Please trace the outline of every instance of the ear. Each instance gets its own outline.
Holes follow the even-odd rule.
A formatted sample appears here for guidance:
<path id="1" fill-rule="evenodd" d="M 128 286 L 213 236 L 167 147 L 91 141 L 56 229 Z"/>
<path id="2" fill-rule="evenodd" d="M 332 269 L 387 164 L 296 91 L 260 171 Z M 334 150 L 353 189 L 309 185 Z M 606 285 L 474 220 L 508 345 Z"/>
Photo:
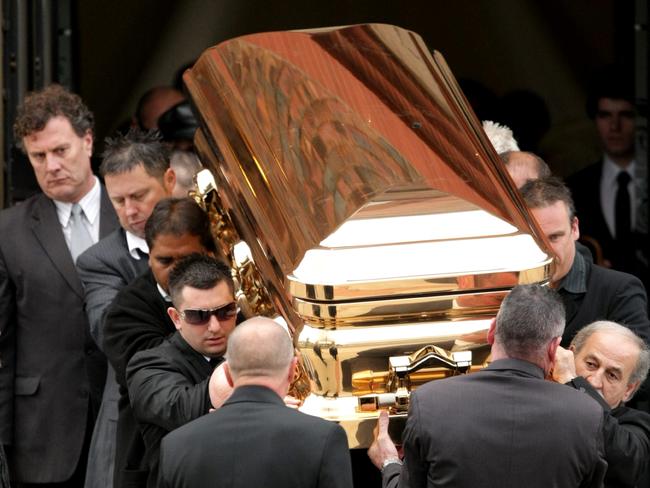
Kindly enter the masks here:
<path id="1" fill-rule="evenodd" d="M 176 181 L 176 176 L 174 171 L 172 168 L 168 168 L 165 172 L 163 176 L 163 185 L 167 193 L 171 195 L 171 193 L 174 188 Z"/>
<path id="2" fill-rule="evenodd" d="M 561 342 L 562 338 L 560 337 L 554 337 L 549 343 L 547 347 L 547 357 L 551 365 L 555 362 L 555 358 L 557 350 Z"/>
<path id="3" fill-rule="evenodd" d="M 296 370 L 298 359 L 298 358 L 294 356 L 291 361 L 288 371 L 288 377 L 287 375 L 288 383 L 290 384 L 294 381 Z"/>
<path id="4" fill-rule="evenodd" d="M 571 223 L 571 235 L 574 241 L 576 241 L 580 238 L 579 221 L 578 217 L 576 216 L 575 215 Z"/>
<path id="5" fill-rule="evenodd" d="M 180 315 L 177 309 L 173 307 L 168 307 L 167 312 L 169 316 L 174 323 L 175 326 L 177 330 L 181 330 L 182 326 L 181 327 L 181 322 Z"/>
<path id="6" fill-rule="evenodd" d="M 622 402 L 627 402 L 633 396 L 640 384 L 640 382 L 639 381 L 632 383 L 628 384 L 626 388 L 625 393 L 622 399 Z"/>
<path id="7" fill-rule="evenodd" d="M 93 144 L 93 135 L 91 130 L 87 130 L 82 139 L 83 143 L 83 148 L 89 157 L 92 156 Z"/>
<path id="8" fill-rule="evenodd" d="M 489 345 L 490 345 L 494 344 L 496 329 L 496 318 L 493 318 L 490 323 L 489 329 L 487 335 L 487 341 Z"/>
<path id="9" fill-rule="evenodd" d="M 226 360 L 223 364 L 224 373 L 229 386 L 233 388 L 234 388 L 234 383 L 230 369 L 228 364 Z"/>

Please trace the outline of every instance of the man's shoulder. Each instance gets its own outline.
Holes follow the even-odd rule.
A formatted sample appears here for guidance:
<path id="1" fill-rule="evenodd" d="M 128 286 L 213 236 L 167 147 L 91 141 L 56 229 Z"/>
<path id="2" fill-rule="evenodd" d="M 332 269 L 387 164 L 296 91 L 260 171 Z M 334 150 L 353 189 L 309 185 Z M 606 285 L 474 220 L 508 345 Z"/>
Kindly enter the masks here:
<path id="1" fill-rule="evenodd" d="M 20 226 L 25 225 L 25 216 L 33 213 L 36 207 L 45 203 L 52 201 L 42 193 L 37 193 L 29 198 L 10 207 L 2 210 L 0 210 L 0 226 L 12 225 L 16 225 Z"/>
<path id="2" fill-rule="evenodd" d="M 159 344 L 148 349 L 141 350 L 135 353 L 129 362 L 128 367 L 130 369 L 140 369 L 143 367 L 147 366 L 153 361 L 156 363 L 169 363 L 171 358 L 180 356 L 180 351 L 177 346 L 172 343 L 173 334 L 171 337 L 167 337 Z"/>
<path id="3" fill-rule="evenodd" d="M 588 284 L 588 288 L 594 286 L 606 289 L 620 288 L 622 286 L 637 286 L 643 288 L 643 286 L 639 278 L 633 275 L 622 271 L 616 270 L 591 263 L 586 263 L 589 273 Z"/>
<path id="4" fill-rule="evenodd" d="M 602 158 L 596 161 L 577 171 L 565 179 L 568 186 L 572 188 L 584 185 L 586 183 L 590 180 L 599 179 L 602 171 Z"/>

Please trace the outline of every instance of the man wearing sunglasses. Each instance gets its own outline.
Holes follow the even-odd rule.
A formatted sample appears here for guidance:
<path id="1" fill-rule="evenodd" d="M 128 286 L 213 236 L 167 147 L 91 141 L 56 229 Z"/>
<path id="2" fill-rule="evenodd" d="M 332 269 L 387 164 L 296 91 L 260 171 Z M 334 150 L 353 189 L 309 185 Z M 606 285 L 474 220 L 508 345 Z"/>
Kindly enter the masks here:
<path id="1" fill-rule="evenodd" d="M 114 481 L 114 488 L 145 486 L 148 471 L 144 457 L 146 451 L 144 441 L 129 402 L 126 379 L 126 370 L 129 360 L 138 352 L 158 346 L 177 330 L 167 311 L 171 303 L 168 284 L 170 271 L 179 260 L 193 253 L 212 254 L 216 252 L 207 214 L 190 198 L 170 198 L 161 200 L 155 207 L 145 226 L 145 238 L 150 250 L 149 259 L 150 269 L 120 291 L 109 308 L 106 316 L 104 334 L 104 350 L 115 371 L 115 377 L 120 387 L 119 412 L 117 426 Z"/>
<path id="2" fill-rule="evenodd" d="M 157 347 L 135 354 L 127 366 L 127 380 L 131 406 L 142 431 L 146 449 L 145 457 L 149 470 L 147 487 L 158 487 L 157 478 L 160 440 L 167 433 L 207 413 L 211 407 L 208 389 L 209 380 L 215 366 L 223 360 L 229 335 L 234 330 L 237 316 L 237 307 L 234 297 L 234 286 L 229 267 L 214 258 L 199 254 L 193 254 L 179 261 L 169 275 L 169 290 L 173 305 L 166 310 L 178 331 Z"/>

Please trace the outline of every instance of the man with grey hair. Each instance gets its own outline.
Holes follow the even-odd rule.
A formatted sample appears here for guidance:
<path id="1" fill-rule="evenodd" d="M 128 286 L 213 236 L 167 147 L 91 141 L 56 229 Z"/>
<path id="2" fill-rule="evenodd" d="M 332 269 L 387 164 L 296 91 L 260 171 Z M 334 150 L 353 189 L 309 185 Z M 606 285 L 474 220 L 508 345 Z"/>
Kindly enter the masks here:
<path id="1" fill-rule="evenodd" d="M 646 343 L 630 329 L 611 321 L 597 321 L 581 329 L 574 338 L 569 349 L 558 348 L 553 374 L 555 380 L 573 387 L 592 397 L 601 407 L 604 413 L 605 452 L 608 468 L 604 485 L 614 487 L 635 487 L 647 464 L 650 451 L 650 414 L 628 407 L 623 404 L 631 398 L 646 378 L 650 364 L 650 351 Z"/>
<path id="2" fill-rule="evenodd" d="M 255 486 L 292 488 L 315 486 L 322 488 L 339 487 L 352 487 L 352 476 L 347 441 L 343 429 L 335 423 L 299 412 L 284 405 L 282 399 L 286 394 L 293 378 L 297 360 L 291 339 L 285 329 L 271 319 L 256 317 L 243 322 L 229 335 L 226 361 L 224 368 L 228 381 L 235 389 L 231 396 L 219 409 L 176 430 L 164 438 L 161 447 L 161 487 L 195 487 L 209 480 L 210 486 L 231 488 Z"/>
<path id="3" fill-rule="evenodd" d="M 564 326 L 564 311 L 560 299 L 552 289 L 536 285 L 519 285 L 507 295 L 489 329 L 488 341 L 491 345 L 492 362 L 487 368 L 475 373 L 429 382 L 411 394 L 408 419 L 403 436 L 404 460 L 402 465 L 387 432 L 387 416 L 382 413 L 376 438 L 368 453 L 374 464 L 382 470 L 383 486 L 396 486 L 401 482 L 410 487 L 443 486 L 470 487 L 474 486 L 491 487 L 516 486 L 538 487 L 559 486 L 600 486 L 607 466 L 603 458 L 602 435 L 603 418 L 601 409 L 589 398 L 575 390 L 544 380 L 551 370 Z"/>

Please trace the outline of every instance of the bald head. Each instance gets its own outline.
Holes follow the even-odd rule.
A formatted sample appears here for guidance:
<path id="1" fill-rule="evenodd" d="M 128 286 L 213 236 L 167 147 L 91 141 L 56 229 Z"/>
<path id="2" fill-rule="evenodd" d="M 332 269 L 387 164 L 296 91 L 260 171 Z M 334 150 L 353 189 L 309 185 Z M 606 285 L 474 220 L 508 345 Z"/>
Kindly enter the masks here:
<path id="1" fill-rule="evenodd" d="M 185 100 L 184 94 L 174 88 L 163 86 L 158 86 L 147 91 L 140 99 L 136 111 L 136 119 L 141 129 L 146 130 L 154 129 L 158 127 L 158 120 L 160 116 L 172 107 Z"/>
<path id="2" fill-rule="evenodd" d="M 552 174 L 547 164 L 539 157 L 533 153 L 522 151 L 508 151 L 500 155 L 506 167 L 517 188 L 521 188 L 527 181 L 546 177 Z"/>
<path id="3" fill-rule="evenodd" d="M 236 387 L 243 379 L 250 383 L 257 379 L 278 380 L 284 380 L 294 357 L 294 350 L 292 341 L 286 329 L 271 319 L 263 317 L 254 317 L 240 324 L 230 336 L 228 340 L 227 353 L 228 367 Z"/>

